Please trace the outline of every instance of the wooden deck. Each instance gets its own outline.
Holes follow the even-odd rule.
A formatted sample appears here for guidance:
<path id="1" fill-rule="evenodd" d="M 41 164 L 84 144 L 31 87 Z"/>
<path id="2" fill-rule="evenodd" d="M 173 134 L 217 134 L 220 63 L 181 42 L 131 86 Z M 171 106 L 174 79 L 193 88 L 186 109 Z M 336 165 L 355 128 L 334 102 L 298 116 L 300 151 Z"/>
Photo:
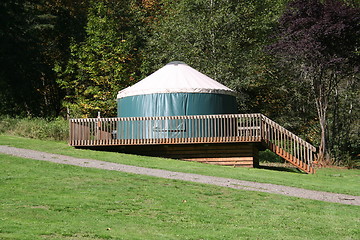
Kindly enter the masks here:
<path id="1" fill-rule="evenodd" d="M 172 116 L 166 117 L 143 117 L 121 118 L 102 118 L 70 119 L 70 134 L 69 145 L 77 147 L 102 148 L 123 147 L 128 152 L 149 155 L 153 152 L 160 152 L 165 156 L 187 160 L 227 165 L 237 165 L 246 164 L 251 161 L 254 163 L 248 165 L 257 166 L 257 149 L 249 154 L 249 150 L 243 150 L 247 147 L 242 147 L 250 144 L 252 149 L 256 146 L 262 146 L 271 150 L 300 169 L 308 173 L 314 173 L 313 162 L 316 155 L 316 148 L 268 118 L 261 114 L 231 114 L 227 115 Z M 231 146 L 232 150 L 227 149 Z"/>

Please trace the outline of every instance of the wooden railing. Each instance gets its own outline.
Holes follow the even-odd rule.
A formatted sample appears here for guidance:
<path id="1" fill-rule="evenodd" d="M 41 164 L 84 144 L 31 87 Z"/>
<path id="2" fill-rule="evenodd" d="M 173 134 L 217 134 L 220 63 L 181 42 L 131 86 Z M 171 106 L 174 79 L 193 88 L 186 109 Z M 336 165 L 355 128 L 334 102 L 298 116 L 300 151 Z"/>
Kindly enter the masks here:
<path id="1" fill-rule="evenodd" d="M 165 144 L 202 143 L 243 142 L 261 142 L 261 114 L 246 114 L 234 115 L 210 115 L 188 116 L 150 117 L 109 118 L 70 119 L 70 145 L 75 146 L 123 145 Z"/>
<path id="2" fill-rule="evenodd" d="M 315 158 L 316 154 L 316 148 L 309 143 L 305 141 L 286 129 L 275 122 L 266 117 L 267 116 L 262 115 L 262 120 L 263 124 L 262 129 L 262 140 L 264 145 L 272 151 L 283 158 L 306 172 L 310 173 L 314 173 L 313 162 Z"/>
<path id="3" fill-rule="evenodd" d="M 103 118 L 70 119 L 70 137 L 69 144 L 73 146 L 104 146 L 127 145 L 181 144 L 202 143 L 260 142 L 277 154 L 306 172 L 313 172 L 312 165 L 316 150 L 313 146 L 279 125 L 262 114 L 231 114 L 227 115 L 209 115 L 187 116 L 149 117 Z"/>

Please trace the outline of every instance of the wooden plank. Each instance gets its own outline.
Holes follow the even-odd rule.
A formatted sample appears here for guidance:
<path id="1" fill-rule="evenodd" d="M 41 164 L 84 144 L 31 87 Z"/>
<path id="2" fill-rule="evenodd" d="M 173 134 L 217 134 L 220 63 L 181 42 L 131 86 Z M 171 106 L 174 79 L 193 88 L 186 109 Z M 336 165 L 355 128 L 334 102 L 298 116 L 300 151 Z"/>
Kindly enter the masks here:
<path id="1" fill-rule="evenodd" d="M 253 161 L 253 157 L 218 157 L 220 158 L 213 157 L 209 157 L 207 158 L 184 158 L 184 160 L 197 161 L 201 161 L 216 162 L 220 162 L 224 161 L 228 162 L 241 161 L 247 161 L 247 162 L 251 161 L 251 162 Z"/>

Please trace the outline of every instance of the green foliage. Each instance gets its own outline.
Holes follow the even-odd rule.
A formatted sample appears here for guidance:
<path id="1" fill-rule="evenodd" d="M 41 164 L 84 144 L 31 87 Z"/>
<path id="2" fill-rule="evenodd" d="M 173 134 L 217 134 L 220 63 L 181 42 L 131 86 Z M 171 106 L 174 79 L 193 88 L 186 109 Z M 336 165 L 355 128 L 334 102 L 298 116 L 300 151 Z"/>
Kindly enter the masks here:
<path id="1" fill-rule="evenodd" d="M 248 70 L 262 67 L 253 65 L 259 64 L 255 59 L 266 39 L 266 35 L 276 20 L 282 5 L 280 0 L 275 5 L 273 1 L 214 1 L 200 0 L 194 1 L 187 0 L 175 2 L 164 0 L 165 8 L 164 13 L 153 23 L 150 36 L 143 54 L 144 58 L 143 73 L 146 75 L 171 61 L 178 60 L 183 61 L 202 72 L 219 81 L 235 89 L 245 89 L 242 85 L 250 74 Z"/>
<path id="2" fill-rule="evenodd" d="M 268 150 L 262 151 L 259 152 L 259 157 L 260 163 L 265 162 L 265 163 L 268 162 L 275 162 L 279 163 L 280 162 L 284 162 L 284 160 L 273 152 L 267 149 Z"/>
<path id="3" fill-rule="evenodd" d="M 117 92 L 121 89 L 131 84 L 136 74 L 136 60 L 134 55 L 136 51 L 136 37 L 131 33 L 132 24 L 129 18 L 129 3 L 108 0 L 106 1 L 91 1 L 88 11 L 86 30 L 86 36 L 83 42 L 79 42 L 73 41 L 70 46 L 71 56 L 65 69 L 58 65 L 55 69 L 59 75 L 58 83 L 67 93 L 65 100 L 64 105 L 70 109 L 72 116 L 96 116 L 98 111 L 102 112 L 104 116 L 114 116 L 116 111 L 116 105 L 115 101 Z"/>
<path id="4" fill-rule="evenodd" d="M 329 144 L 335 164 L 344 164 L 350 167 L 351 166 L 356 165 L 356 161 L 359 161 L 360 143 L 359 133 L 360 120 L 359 115 L 360 117 L 360 75 L 358 74 L 347 78 L 343 79 L 342 84 L 332 96 L 329 118 L 330 118 L 329 127 Z"/>
<path id="5" fill-rule="evenodd" d="M 40 60 L 43 54 L 43 50 L 41 45 L 42 39 L 38 36 L 47 31 L 45 26 L 52 25 L 46 18 L 42 19 L 45 24 L 40 24 L 38 16 L 42 13 L 36 8 L 38 1 L 33 2 L 27 1 L 17 1 L 5 0 L 0 2 L 0 63 L 1 67 L 0 72 L 0 108 L 3 114 L 25 114 L 30 112 L 34 115 L 38 115 L 45 110 L 41 93 L 43 89 L 41 84 L 47 85 L 46 70 L 46 65 Z M 41 76 L 43 81 L 39 81 Z"/>
<path id="6" fill-rule="evenodd" d="M 0 134 L 7 134 L 25 137 L 38 139 L 62 141 L 67 141 L 69 136 L 69 130 L 68 121 L 61 118 L 59 118 L 52 120 L 46 120 L 39 118 L 14 118 L 6 116 L 0 116 Z"/>
<path id="7" fill-rule="evenodd" d="M 70 36 L 77 36 L 81 35 L 81 27 L 82 17 L 81 10 L 84 4 L 79 0 L 74 0 L 69 4 L 64 1 L 50 0 L 37 0 L 33 1 L 11 0 L 5 0 L 0 2 L 0 65 L 2 66 L 0 70 L 0 104 L 1 114 L 28 116 L 55 117 L 61 112 L 61 100 L 63 93 L 59 88 L 55 80 L 55 74 L 53 70 L 55 62 L 62 62 L 66 58 L 69 40 Z M 70 14 L 71 11 L 69 5 L 75 5 L 77 10 L 75 14 Z"/>

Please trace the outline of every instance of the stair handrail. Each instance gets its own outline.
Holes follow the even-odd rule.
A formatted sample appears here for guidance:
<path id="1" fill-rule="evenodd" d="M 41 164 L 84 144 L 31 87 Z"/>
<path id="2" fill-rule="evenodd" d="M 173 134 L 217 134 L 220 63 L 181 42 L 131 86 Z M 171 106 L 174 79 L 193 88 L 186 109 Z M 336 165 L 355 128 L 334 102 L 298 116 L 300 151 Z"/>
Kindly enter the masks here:
<path id="1" fill-rule="evenodd" d="M 272 120 L 262 114 L 262 138 L 264 143 L 272 150 L 276 153 L 281 156 L 301 169 L 307 172 L 313 172 L 313 163 L 316 157 L 316 148 L 312 145 L 306 141 L 302 139 L 293 133 Z"/>

